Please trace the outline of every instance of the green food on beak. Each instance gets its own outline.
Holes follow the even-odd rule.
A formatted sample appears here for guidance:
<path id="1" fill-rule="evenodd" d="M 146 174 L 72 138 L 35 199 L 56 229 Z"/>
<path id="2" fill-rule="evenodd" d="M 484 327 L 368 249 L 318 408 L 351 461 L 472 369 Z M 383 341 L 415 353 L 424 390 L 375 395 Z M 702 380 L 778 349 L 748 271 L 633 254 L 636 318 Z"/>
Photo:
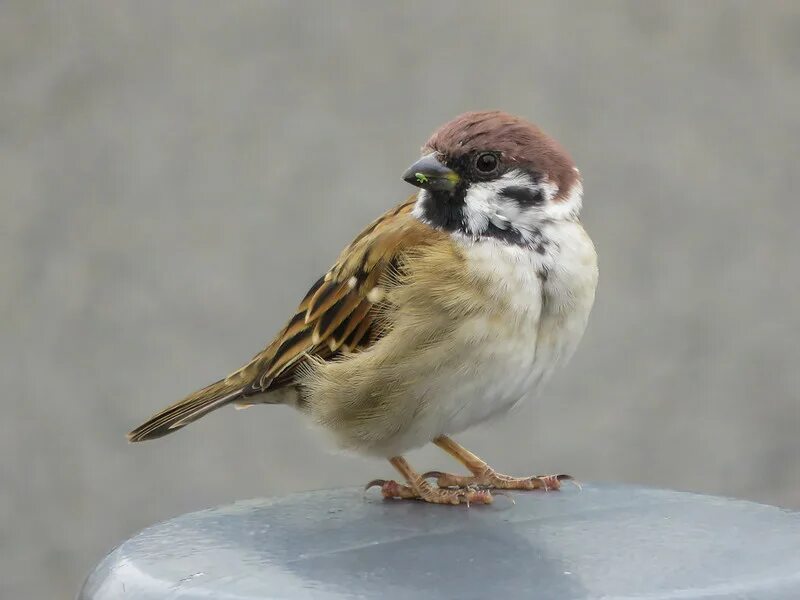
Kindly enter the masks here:
<path id="1" fill-rule="evenodd" d="M 421 188 L 433 191 L 444 191 L 451 192 L 455 191 L 461 180 L 460 176 L 454 171 L 446 166 L 437 158 L 436 153 L 431 153 L 421 158 L 408 169 L 403 175 L 403 179 L 407 182 Z"/>

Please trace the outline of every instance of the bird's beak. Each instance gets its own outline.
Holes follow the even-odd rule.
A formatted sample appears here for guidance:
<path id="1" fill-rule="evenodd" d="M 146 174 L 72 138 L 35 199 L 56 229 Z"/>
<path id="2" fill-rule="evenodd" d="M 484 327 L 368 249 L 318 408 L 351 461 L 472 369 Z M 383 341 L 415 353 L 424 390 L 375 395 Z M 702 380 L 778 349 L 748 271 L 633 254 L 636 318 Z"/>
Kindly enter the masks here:
<path id="1" fill-rule="evenodd" d="M 421 188 L 434 191 L 446 191 L 450 192 L 454 191 L 461 179 L 458 174 L 444 165 L 436 158 L 435 152 L 424 156 L 408 168 L 403 175 L 403 179 L 407 182 Z"/>

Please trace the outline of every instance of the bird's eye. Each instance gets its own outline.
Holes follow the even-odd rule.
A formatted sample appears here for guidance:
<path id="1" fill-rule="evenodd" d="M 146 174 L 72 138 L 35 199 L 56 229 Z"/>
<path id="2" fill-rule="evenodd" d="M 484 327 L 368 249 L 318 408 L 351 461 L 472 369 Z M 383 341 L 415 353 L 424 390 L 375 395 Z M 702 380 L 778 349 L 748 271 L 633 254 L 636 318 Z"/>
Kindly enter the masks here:
<path id="1" fill-rule="evenodd" d="M 477 172 L 483 175 L 488 175 L 493 173 L 498 169 L 499 161 L 496 155 L 490 152 L 485 152 L 477 155 L 474 164 Z"/>

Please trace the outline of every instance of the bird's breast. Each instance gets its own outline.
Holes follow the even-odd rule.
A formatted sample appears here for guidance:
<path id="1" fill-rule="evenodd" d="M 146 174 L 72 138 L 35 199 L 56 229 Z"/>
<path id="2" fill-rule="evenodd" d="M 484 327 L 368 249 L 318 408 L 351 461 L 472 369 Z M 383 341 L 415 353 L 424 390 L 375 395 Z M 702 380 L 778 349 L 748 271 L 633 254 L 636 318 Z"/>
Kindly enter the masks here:
<path id="1" fill-rule="evenodd" d="M 550 231 L 546 252 L 495 241 L 462 241 L 467 279 L 479 282 L 485 308 L 474 312 L 464 319 L 455 330 L 453 345 L 462 362 L 457 372 L 442 376 L 441 386 L 443 401 L 441 410 L 446 432 L 455 433 L 508 410 L 522 399 L 534 394 L 549 378 L 555 368 L 570 358 L 583 334 L 593 302 L 597 278 L 596 257 L 592 243 L 578 223 L 560 223 Z"/>
<path id="2" fill-rule="evenodd" d="M 399 278 L 387 288 L 386 334 L 367 350 L 338 361 L 319 362 L 305 375 L 306 405 L 316 421 L 333 431 L 341 445 L 388 457 L 422 445 L 441 434 L 455 434 L 505 411 L 537 391 L 558 364 L 562 364 L 574 349 L 583 332 L 594 295 L 596 270 L 591 243 L 579 225 L 557 233 L 547 253 L 491 240 L 475 241 L 455 238 L 417 253 L 401 265 Z"/>
<path id="3" fill-rule="evenodd" d="M 536 386 L 542 366 L 537 363 L 537 341 L 543 303 L 543 274 L 541 262 L 536 253 L 524 248 L 489 240 L 462 242 L 465 288 L 473 288 L 472 309 L 458 322 L 449 341 L 450 352 L 459 359 L 457 363 L 449 362 L 439 373 L 435 384 L 438 400 L 431 399 L 429 409 L 436 414 L 437 427 L 445 433 L 456 433 L 509 409 Z"/>

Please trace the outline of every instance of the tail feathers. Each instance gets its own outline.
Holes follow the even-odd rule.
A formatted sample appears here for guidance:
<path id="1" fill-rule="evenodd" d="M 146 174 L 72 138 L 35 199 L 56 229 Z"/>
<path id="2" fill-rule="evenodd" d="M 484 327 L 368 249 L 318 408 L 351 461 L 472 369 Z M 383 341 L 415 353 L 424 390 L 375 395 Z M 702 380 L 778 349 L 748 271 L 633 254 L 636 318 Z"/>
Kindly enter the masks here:
<path id="1" fill-rule="evenodd" d="M 208 386 L 190 395 L 184 399 L 166 408 L 132 431 L 127 436 L 130 442 L 138 442 L 158 438 L 173 432 L 200 418 L 208 413 L 236 400 L 242 395 L 241 379 L 229 377 Z"/>

